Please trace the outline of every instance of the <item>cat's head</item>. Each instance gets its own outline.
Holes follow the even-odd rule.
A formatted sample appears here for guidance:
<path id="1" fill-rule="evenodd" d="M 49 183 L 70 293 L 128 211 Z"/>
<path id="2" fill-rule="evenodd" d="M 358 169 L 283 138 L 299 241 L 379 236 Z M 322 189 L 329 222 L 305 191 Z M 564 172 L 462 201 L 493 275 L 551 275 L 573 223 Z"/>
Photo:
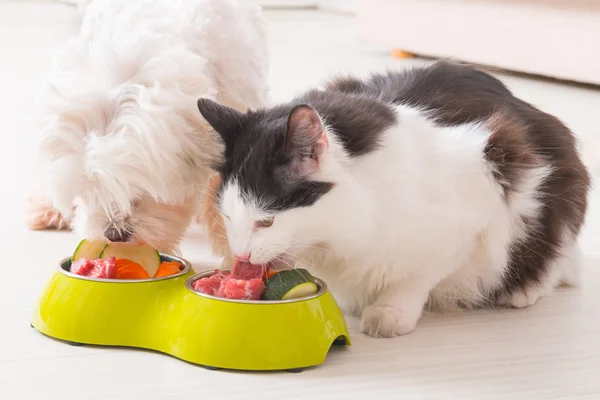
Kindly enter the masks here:
<path id="1" fill-rule="evenodd" d="M 222 138 L 225 145 L 224 159 L 216 168 L 221 176 L 222 184 L 217 192 L 216 201 L 224 223 L 231 252 L 236 258 L 256 264 L 280 261 L 289 262 L 304 249 L 320 242 L 318 234 L 323 207 L 318 204 L 331 192 L 335 185 L 326 165 L 331 157 L 331 139 L 318 113 L 306 104 L 280 106 L 266 110 L 250 111 L 245 114 L 207 99 L 202 99 L 197 102 L 200 112 Z"/>

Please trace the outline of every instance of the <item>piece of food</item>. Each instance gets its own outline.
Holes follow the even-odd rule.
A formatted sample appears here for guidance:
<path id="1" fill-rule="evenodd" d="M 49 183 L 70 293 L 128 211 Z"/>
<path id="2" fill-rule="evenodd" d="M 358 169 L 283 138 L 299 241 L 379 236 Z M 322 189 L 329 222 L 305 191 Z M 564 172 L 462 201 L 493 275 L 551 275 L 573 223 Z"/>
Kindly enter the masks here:
<path id="1" fill-rule="evenodd" d="M 103 251 L 107 245 L 104 241 L 94 241 L 83 239 L 79 244 L 75 250 L 72 256 L 71 260 L 76 261 L 82 258 L 90 260 L 94 260 L 100 258 Z"/>
<path id="2" fill-rule="evenodd" d="M 198 292 L 229 299 L 250 300 L 259 300 L 265 287 L 262 278 L 257 278 L 245 279 L 233 274 L 225 273 L 216 269 L 213 275 L 196 280 L 192 284 L 193 289 Z"/>
<path id="3" fill-rule="evenodd" d="M 115 256 L 118 259 L 126 259 L 134 262 L 142 266 L 146 271 L 149 276 L 154 276 L 156 273 L 161 263 L 160 255 L 158 251 L 150 247 L 143 245 L 136 246 L 124 243 L 110 243 L 105 247 L 100 256 L 100 258 L 104 259 Z"/>
<path id="4" fill-rule="evenodd" d="M 149 279 L 150 277 L 147 271 L 140 265 L 134 262 L 127 260 L 119 259 L 118 262 L 119 265 L 116 269 L 116 278 L 119 279 L 129 280 L 142 279 Z"/>
<path id="5" fill-rule="evenodd" d="M 133 265 L 137 267 L 143 268 L 142 266 L 138 264 L 133 261 L 126 259 L 116 259 L 116 269 L 118 269 L 127 265 Z"/>
<path id="6" fill-rule="evenodd" d="M 218 290 L 221 284 L 223 278 L 223 274 L 217 269 L 214 274 L 209 277 L 206 277 L 195 280 L 192 284 L 193 289 L 198 292 L 214 296 L 216 296 Z"/>
<path id="7" fill-rule="evenodd" d="M 113 256 L 105 260 L 100 259 L 92 260 L 81 258 L 71 264 L 70 272 L 78 275 L 97 278 L 114 279 L 116 276 L 116 260 Z"/>
<path id="8" fill-rule="evenodd" d="M 93 260 L 92 260 L 85 258 L 80 258 L 76 261 L 72 261 L 70 268 L 70 272 L 74 274 L 85 276 L 89 273 L 94 266 Z"/>
<path id="9" fill-rule="evenodd" d="M 114 279 L 116 276 L 116 261 L 115 257 L 111 257 L 105 260 L 100 259 L 94 260 L 94 267 L 88 276 L 93 277 L 99 278 Z"/>
<path id="10" fill-rule="evenodd" d="M 264 274 L 263 279 L 266 280 L 274 275 L 275 275 L 280 272 L 278 270 L 268 269 L 267 269 Z"/>
<path id="11" fill-rule="evenodd" d="M 231 273 L 226 273 L 216 270 L 213 275 L 196 280 L 192 283 L 192 287 L 195 291 L 219 297 L 230 299 L 255 300 L 283 300 L 294 299 L 309 296 L 318 292 L 319 288 L 313 276 L 306 269 L 296 269 L 280 271 L 271 270 L 265 265 L 254 265 L 244 262 L 236 261 L 231 269 Z"/>
<path id="12" fill-rule="evenodd" d="M 79 244 L 72 257 L 71 272 L 79 275 L 100 278 L 115 279 L 148 279 L 152 276 L 159 277 L 171 275 L 180 271 L 180 264 L 176 262 L 162 263 L 158 251 L 147 246 L 136 246 L 124 243 L 115 243 L 107 244 L 102 241 L 96 241 L 84 239 Z"/>
<path id="13" fill-rule="evenodd" d="M 260 265 L 256 265 L 246 262 L 240 261 L 236 261 L 231 268 L 231 275 L 235 276 L 240 279 L 249 279 L 262 278 L 268 268 L 267 264 Z"/>
<path id="14" fill-rule="evenodd" d="M 278 273 L 267 279 L 262 297 L 263 300 L 286 300 L 304 297 L 317 293 L 319 289 L 314 278 L 309 272 L 304 269 L 294 269 L 277 272 Z"/>
<path id="15" fill-rule="evenodd" d="M 255 278 L 247 280 L 245 279 L 237 279 L 231 275 L 229 275 L 222 280 L 218 290 L 216 296 L 229 299 L 250 300 L 259 300 L 265 288 L 265 284 L 261 278 Z"/>
<path id="16" fill-rule="evenodd" d="M 181 270 L 181 265 L 179 262 L 175 261 L 167 262 L 168 261 L 163 261 L 160 265 L 154 277 L 155 278 L 165 277 L 179 273 Z"/>

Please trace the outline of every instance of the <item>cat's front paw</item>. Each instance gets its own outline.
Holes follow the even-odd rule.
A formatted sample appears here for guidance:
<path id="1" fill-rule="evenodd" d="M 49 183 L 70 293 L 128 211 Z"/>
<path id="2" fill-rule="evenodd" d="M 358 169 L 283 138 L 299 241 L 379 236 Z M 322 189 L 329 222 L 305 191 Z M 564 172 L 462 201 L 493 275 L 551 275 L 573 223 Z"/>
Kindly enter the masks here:
<path id="1" fill-rule="evenodd" d="M 374 305 L 366 307 L 363 311 L 361 321 L 361 331 L 373 337 L 388 338 L 394 337 L 398 335 L 403 335 L 412 332 L 415 328 L 419 316 L 414 317 L 393 307 L 387 306 L 378 306 Z"/>

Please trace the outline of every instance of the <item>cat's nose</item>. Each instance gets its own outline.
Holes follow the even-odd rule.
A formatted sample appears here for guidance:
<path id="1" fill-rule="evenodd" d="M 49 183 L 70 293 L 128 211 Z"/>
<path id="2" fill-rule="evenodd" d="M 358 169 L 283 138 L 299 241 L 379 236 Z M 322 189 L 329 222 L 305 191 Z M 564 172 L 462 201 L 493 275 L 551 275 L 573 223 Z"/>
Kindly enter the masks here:
<path id="1" fill-rule="evenodd" d="M 121 230 L 119 230 L 113 227 L 109 227 L 104 231 L 104 235 L 109 241 L 114 242 L 128 242 L 131 237 L 131 233 L 127 231 Z"/>
<path id="2" fill-rule="evenodd" d="M 238 254 L 233 256 L 237 259 L 236 260 L 243 262 L 248 262 L 250 259 L 250 255 L 252 255 L 248 252 L 249 253 Z"/>

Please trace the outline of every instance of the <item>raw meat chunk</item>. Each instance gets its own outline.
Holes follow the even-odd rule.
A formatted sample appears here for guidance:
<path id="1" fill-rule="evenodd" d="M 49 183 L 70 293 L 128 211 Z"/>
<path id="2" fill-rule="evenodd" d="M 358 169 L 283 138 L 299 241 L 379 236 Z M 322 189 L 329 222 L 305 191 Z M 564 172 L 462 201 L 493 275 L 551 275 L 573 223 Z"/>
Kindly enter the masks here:
<path id="1" fill-rule="evenodd" d="M 252 300 L 259 300 L 265 288 L 262 278 L 265 272 L 265 266 L 256 266 L 246 263 L 236 262 L 232 268 L 232 273 L 230 274 L 217 270 L 209 277 L 204 277 L 193 282 L 192 286 L 195 291 L 206 294 L 229 299 Z"/>
<path id="2" fill-rule="evenodd" d="M 265 288 L 264 283 L 261 278 L 256 278 L 247 280 L 243 279 L 236 279 L 232 277 L 227 277 L 222 280 L 216 295 L 219 297 L 230 299 L 253 300 L 259 300 Z"/>
<path id="3" fill-rule="evenodd" d="M 72 263 L 70 270 L 70 272 L 78 275 L 97 278 L 115 279 L 116 275 L 116 257 L 111 257 L 105 260 L 99 259 L 93 261 L 88 259 L 82 258 Z"/>
<path id="4" fill-rule="evenodd" d="M 231 274 L 239 279 L 248 279 L 261 278 L 265 273 L 267 269 L 267 265 L 254 265 L 247 262 L 236 261 L 231 268 Z"/>
<path id="5" fill-rule="evenodd" d="M 74 274 L 85 276 L 91 271 L 94 266 L 94 262 L 91 260 L 85 258 L 81 258 L 76 261 L 72 263 L 70 268 L 70 272 Z"/>
<path id="6" fill-rule="evenodd" d="M 195 281 L 192 284 L 193 289 L 198 292 L 206 294 L 215 296 L 216 295 L 221 283 L 222 277 L 215 273 L 216 274 L 209 277 L 202 278 Z"/>

